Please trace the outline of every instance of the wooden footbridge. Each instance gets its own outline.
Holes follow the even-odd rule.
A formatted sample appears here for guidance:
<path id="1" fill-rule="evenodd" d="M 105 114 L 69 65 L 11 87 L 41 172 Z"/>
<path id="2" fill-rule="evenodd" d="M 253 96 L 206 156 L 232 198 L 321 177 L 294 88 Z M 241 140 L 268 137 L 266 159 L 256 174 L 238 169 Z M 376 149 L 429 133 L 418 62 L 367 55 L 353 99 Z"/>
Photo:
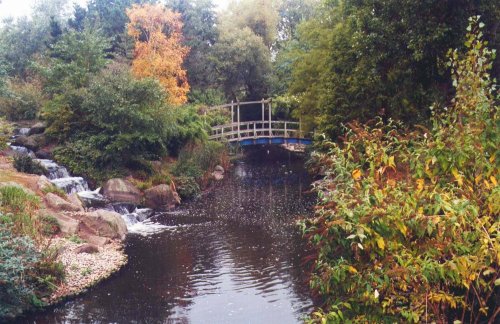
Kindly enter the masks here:
<path id="1" fill-rule="evenodd" d="M 313 141 L 302 131 L 301 122 L 282 120 L 272 120 L 272 100 L 263 100 L 259 101 L 239 102 L 232 102 L 228 104 L 212 107 L 209 110 L 222 109 L 228 109 L 231 113 L 231 122 L 223 125 L 213 126 L 209 139 L 217 141 L 222 141 L 232 143 L 237 143 L 242 146 L 264 144 L 296 144 L 309 145 Z M 261 110 L 261 120 L 245 121 L 241 121 L 241 108 L 244 106 L 250 106 L 254 109 L 259 106 Z"/>

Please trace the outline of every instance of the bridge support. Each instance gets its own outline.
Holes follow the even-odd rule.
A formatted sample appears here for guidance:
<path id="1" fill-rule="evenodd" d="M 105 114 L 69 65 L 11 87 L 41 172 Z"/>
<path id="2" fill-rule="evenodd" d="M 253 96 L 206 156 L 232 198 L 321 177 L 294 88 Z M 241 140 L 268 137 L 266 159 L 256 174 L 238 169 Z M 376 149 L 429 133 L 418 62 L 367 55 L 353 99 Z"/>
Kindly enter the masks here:
<path id="1" fill-rule="evenodd" d="M 238 130 L 238 134 L 237 135 L 239 140 L 241 138 L 240 127 L 240 104 L 238 100 L 237 107 L 237 116 Z"/>
<path id="2" fill-rule="evenodd" d="M 269 136 L 272 137 L 272 110 L 271 101 L 269 101 L 268 106 L 269 110 L 268 115 L 269 113 Z"/>

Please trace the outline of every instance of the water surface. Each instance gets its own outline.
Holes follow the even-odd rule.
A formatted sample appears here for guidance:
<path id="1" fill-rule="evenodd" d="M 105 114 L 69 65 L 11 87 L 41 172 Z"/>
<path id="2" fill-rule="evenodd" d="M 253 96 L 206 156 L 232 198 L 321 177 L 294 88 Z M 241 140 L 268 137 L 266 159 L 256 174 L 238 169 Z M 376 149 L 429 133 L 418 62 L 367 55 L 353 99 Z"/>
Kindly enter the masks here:
<path id="1" fill-rule="evenodd" d="M 156 216 L 150 221 L 164 225 L 158 227 L 159 232 L 147 235 L 129 234 L 125 248 L 129 258 L 129 264 L 117 274 L 80 297 L 43 312 L 21 319 L 21 323 L 135 323 L 292 323 L 299 322 L 311 310 L 312 304 L 309 294 L 306 275 L 302 265 L 305 248 L 294 224 L 297 217 L 309 215 L 312 202 L 312 196 L 304 193 L 309 189 L 310 180 L 303 167 L 304 161 L 286 152 L 271 148 L 251 150 L 211 192 L 171 213 Z"/>

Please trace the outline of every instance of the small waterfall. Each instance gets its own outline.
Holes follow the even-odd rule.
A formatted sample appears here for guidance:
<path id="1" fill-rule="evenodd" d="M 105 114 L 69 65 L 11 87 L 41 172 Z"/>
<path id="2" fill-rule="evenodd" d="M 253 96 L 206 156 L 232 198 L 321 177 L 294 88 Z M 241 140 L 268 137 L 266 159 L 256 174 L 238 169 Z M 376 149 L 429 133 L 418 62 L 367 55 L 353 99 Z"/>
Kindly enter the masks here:
<path id="1" fill-rule="evenodd" d="M 30 128 L 21 128 L 17 131 L 17 135 L 28 136 L 30 131 Z"/>
<path id="2" fill-rule="evenodd" d="M 51 180 L 50 181 L 57 187 L 63 190 L 68 194 L 77 193 L 84 191 L 89 191 L 89 188 L 87 182 L 81 177 L 65 177 L 63 178 L 59 178 Z"/>
<path id="3" fill-rule="evenodd" d="M 120 214 L 124 220 L 127 226 L 128 232 L 143 235 L 145 236 L 157 233 L 169 228 L 171 227 L 154 222 L 149 218 L 155 213 L 154 210 L 147 208 L 138 208 L 133 205 L 129 204 L 121 203 L 116 203 L 108 206 L 108 209 L 116 212 Z"/>
<path id="4" fill-rule="evenodd" d="M 30 150 L 25 147 L 19 146 L 9 145 L 11 149 L 17 153 L 17 154 L 22 155 L 28 155 L 33 158 L 35 158 L 36 157 L 34 152 Z"/>
<path id="5" fill-rule="evenodd" d="M 91 191 L 87 182 L 84 178 L 71 176 L 66 167 L 59 165 L 55 161 L 47 159 L 36 159 L 35 153 L 25 147 L 10 145 L 10 148 L 18 154 L 28 155 L 43 166 L 47 171 L 47 176 L 52 184 L 70 194 L 76 193 L 86 207 L 104 208 L 119 213 L 125 221 L 129 232 L 144 235 L 148 235 L 156 233 L 170 227 L 153 222 L 149 219 L 154 213 L 153 209 L 143 208 L 139 208 L 132 204 L 111 204 L 105 205 L 109 202 L 104 196 L 100 194 L 100 187 L 97 190 Z M 15 135 L 29 135 L 30 128 L 20 128 Z"/>
<path id="6" fill-rule="evenodd" d="M 48 173 L 47 177 L 52 180 L 56 179 L 65 178 L 69 178 L 70 176 L 69 172 L 68 171 L 65 167 L 59 165 L 55 162 L 51 160 L 47 159 L 35 159 L 35 161 L 39 162 L 48 172 Z"/>

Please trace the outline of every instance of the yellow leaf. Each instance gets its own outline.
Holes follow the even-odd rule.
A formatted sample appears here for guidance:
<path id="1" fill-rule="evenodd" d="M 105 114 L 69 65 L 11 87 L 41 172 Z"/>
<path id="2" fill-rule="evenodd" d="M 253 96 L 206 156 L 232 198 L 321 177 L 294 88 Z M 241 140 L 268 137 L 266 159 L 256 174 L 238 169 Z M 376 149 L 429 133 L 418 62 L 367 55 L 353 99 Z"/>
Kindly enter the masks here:
<path id="1" fill-rule="evenodd" d="M 490 180 L 494 186 L 497 186 L 498 184 L 496 178 L 494 176 L 490 176 Z"/>
<path id="2" fill-rule="evenodd" d="M 362 172 L 358 169 L 357 169 L 353 171 L 352 174 L 353 179 L 356 180 L 360 179 L 362 175 Z"/>
<path id="3" fill-rule="evenodd" d="M 351 274 L 355 274 L 358 273 L 357 269 L 352 266 L 350 266 L 349 265 L 348 270 Z"/>
<path id="4" fill-rule="evenodd" d="M 455 179 L 460 186 L 463 184 L 463 179 L 461 174 L 460 176 L 460 174 L 456 168 L 453 168 L 451 171 L 453 175 L 455 178 Z"/>
<path id="5" fill-rule="evenodd" d="M 381 237 L 380 237 L 376 239 L 377 246 L 382 250 L 386 249 L 385 248 L 385 242 L 383 238 Z"/>
<path id="6" fill-rule="evenodd" d="M 475 183 L 476 185 L 479 184 L 479 183 L 482 178 L 482 174 L 479 174 L 479 175 L 475 177 Z"/>
<path id="7" fill-rule="evenodd" d="M 395 159 L 394 156 L 390 156 L 388 160 L 388 166 L 394 168 L 396 167 L 395 163 Z"/>
<path id="8" fill-rule="evenodd" d="M 423 191 L 424 185 L 424 179 L 420 179 L 422 178 L 416 180 L 417 184 L 417 190 L 421 191 L 422 189 Z"/>

